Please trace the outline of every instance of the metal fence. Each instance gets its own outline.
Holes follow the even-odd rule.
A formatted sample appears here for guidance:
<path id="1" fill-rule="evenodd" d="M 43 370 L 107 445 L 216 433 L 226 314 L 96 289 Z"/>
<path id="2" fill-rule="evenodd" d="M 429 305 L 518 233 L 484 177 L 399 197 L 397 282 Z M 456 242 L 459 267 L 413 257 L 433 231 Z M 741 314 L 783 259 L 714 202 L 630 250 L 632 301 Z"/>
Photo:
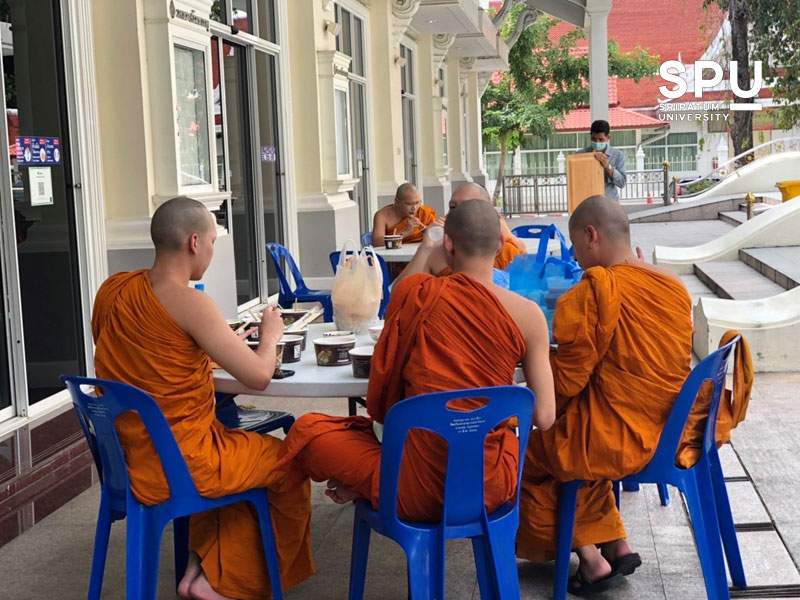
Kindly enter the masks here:
<path id="1" fill-rule="evenodd" d="M 504 176 L 502 189 L 503 201 L 503 214 L 509 215 L 568 212 L 566 173 L 555 174 L 529 174 Z M 661 169 L 634 171 L 627 171 L 627 185 L 619 191 L 621 200 L 635 200 L 650 201 L 660 204 L 669 204 L 669 200 L 673 193 L 673 185 L 669 178 L 669 167 L 668 163 Z"/>

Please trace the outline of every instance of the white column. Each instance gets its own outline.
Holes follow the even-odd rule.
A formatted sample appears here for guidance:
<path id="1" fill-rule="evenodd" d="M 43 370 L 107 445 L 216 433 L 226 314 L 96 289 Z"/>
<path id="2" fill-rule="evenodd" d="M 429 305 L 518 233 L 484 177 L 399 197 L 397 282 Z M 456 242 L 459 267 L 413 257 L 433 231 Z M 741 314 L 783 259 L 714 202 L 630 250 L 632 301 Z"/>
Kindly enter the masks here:
<path id="1" fill-rule="evenodd" d="M 727 135 L 723 134 L 717 147 L 718 165 L 721 168 L 728 160 L 728 156 L 729 150 L 727 140 Z"/>
<path id="2" fill-rule="evenodd" d="M 522 175 L 521 147 L 518 146 L 515 150 L 513 155 L 512 172 L 513 175 Z"/>
<path id="3" fill-rule="evenodd" d="M 457 182 L 472 181 L 467 171 L 467 155 L 468 145 L 464 129 L 463 106 L 464 100 L 461 96 L 463 80 L 460 70 L 460 64 L 458 58 L 448 58 L 446 62 L 447 66 L 447 91 L 449 103 L 448 108 L 448 137 L 451 173 L 450 179 L 455 184 Z"/>
<path id="4" fill-rule="evenodd" d="M 557 163 L 558 173 L 566 173 L 566 160 L 565 156 L 563 152 L 559 152 L 557 159 Z"/>
<path id="5" fill-rule="evenodd" d="M 432 35 L 420 35 L 417 40 L 418 52 L 418 89 L 417 96 L 420 116 L 419 143 L 422 161 L 420 166 L 422 176 L 420 188 L 424 203 L 434 209 L 437 215 L 444 215 L 449 204 L 451 189 L 447 176 L 448 172 L 443 165 L 442 99 L 439 95 L 438 86 L 434 86 L 434 81 L 439 75 L 435 65 L 433 39 Z"/>
<path id="6" fill-rule="evenodd" d="M 487 181 L 487 175 L 484 167 L 482 141 L 481 108 L 481 93 L 479 89 L 478 76 L 477 72 L 470 72 L 467 79 L 467 96 L 465 100 L 467 104 L 467 127 L 469 158 L 469 174 L 475 182 L 485 186 Z"/>
<path id="7" fill-rule="evenodd" d="M 611 7 L 611 0 L 591 0 L 587 5 L 586 12 L 589 18 L 589 60 L 590 108 L 592 122 L 599 119 L 608 120 L 609 115 L 608 104 L 608 31 L 607 27 L 608 17 Z"/>

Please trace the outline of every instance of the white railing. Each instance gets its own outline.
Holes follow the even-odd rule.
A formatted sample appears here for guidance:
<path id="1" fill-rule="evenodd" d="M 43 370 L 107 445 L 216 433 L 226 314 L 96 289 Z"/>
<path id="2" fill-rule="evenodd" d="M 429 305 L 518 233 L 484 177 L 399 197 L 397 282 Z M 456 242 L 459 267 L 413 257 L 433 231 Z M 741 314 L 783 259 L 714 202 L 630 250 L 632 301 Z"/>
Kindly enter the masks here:
<path id="1" fill-rule="evenodd" d="M 694 186 L 703 181 L 708 181 L 710 185 L 690 194 L 681 194 L 681 198 L 690 198 L 711 189 L 723 180 L 729 174 L 733 172 L 739 167 L 749 163 L 757 159 L 783 152 L 800 150 L 800 136 L 793 136 L 768 141 L 743 152 L 729 160 L 707 174 L 694 180 L 684 183 L 682 187 Z"/>

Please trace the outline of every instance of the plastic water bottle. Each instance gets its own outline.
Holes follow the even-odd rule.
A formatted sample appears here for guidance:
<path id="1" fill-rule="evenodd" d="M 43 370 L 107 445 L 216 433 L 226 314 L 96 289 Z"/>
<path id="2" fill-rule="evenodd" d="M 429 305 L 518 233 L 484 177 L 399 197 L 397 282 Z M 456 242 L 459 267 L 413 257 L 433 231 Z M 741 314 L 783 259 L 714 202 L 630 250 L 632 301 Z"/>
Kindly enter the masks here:
<path id="1" fill-rule="evenodd" d="M 444 234 L 444 230 L 442 226 L 435 225 L 426 229 L 428 237 L 431 241 L 437 242 L 443 240 Z"/>

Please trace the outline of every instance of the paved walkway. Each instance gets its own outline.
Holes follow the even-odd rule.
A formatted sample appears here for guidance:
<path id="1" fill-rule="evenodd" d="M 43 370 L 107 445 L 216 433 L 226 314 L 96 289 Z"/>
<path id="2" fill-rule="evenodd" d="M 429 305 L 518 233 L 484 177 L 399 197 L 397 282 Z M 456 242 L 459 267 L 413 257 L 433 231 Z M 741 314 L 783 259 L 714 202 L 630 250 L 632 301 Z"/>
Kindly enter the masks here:
<path id="1" fill-rule="evenodd" d="M 800 374 L 759 374 L 747 419 L 734 433 L 733 444 L 722 448 L 726 477 L 737 479 L 728 483 L 736 522 L 744 531 L 738 533 L 750 586 L 769 586 L 759 598 L 800 597 L 800 513 L 796 508 L 800 477 L 800 414 L 796 409 Z M 75 599 L 86 596 L 99 492 L 97 485 L 0 549 L 1 597 L 18 600 L 52 598 Z M 620 599 L 666 599 L 685 600 L 705 597 L 703 582 L 684 505 L 678 492 L 670 487 L 672 502 L 668 507 L 660 506 L 655 486 L 647 485 L 638 493 L 622 493 L 622 513 L 632 545 L 642 556 L 645 564 L 621 587 L 602 597 Z M 318 574 L 286 594 L 288 600 L 346 599 L 353 507 L 335 505 L 322 494 L 322 485 L 316 484 L 313 493 L 312 542 Z M 383 600 L 407 598 L 403 552 L 391 542 L 374 535 L 368 572 L 366 597 Z M 456 599 L 479 598 L 470 544 L 461 540 L 448 544 L 447 597 Z M 113 526 L 103 598 L 124 599 L 124 524 Z M 346 415 L 346 399 L 287 399 L 241 398 L 255 406 L 290 410 L 299 415 L 311 410 Z M 518 562 L 523 599 L 550 598 L 553 565 Z M 175 598 L 170 529 L 165 533 L 162 553 L 159 598 Z"/>

